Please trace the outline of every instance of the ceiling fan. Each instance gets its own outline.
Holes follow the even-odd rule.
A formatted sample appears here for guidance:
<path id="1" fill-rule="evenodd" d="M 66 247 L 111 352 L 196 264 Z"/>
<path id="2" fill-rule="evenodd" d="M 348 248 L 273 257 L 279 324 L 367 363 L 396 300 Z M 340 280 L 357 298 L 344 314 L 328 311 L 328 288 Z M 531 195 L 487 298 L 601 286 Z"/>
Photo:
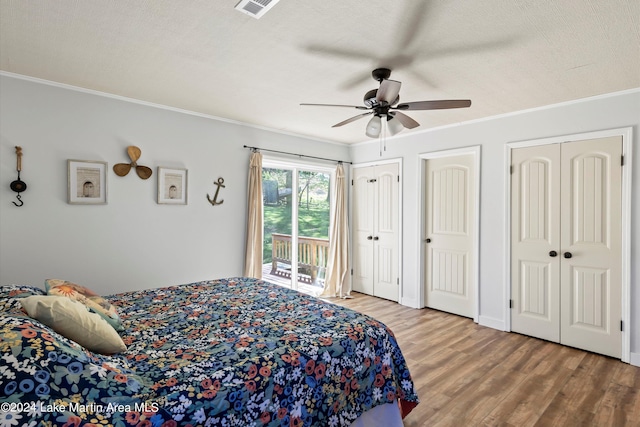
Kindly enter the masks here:
<path id="1" fill-rule="evenodd" d="M 411 129 L 418 127 L 419 123 L 400 111 L 413 110 L 426 110 L 464 108 L 471 106 L 471 100 L 436 100 L 399 103 L 399 94 L 401 82 L 389 79 L 392 70 L 385 68 L 378 68 L 372 71 L 372 78 L 380 83 L 379 88 L 368 91 L 364 97 L 364 106 L 360 106 L 336 104 L 322 104 L 300 103 L 304 106 L 322 106 L 354 108 L 360 110 L 366 110 L 367 112 L 360 114 L 333 125 L 332 127 L 339 127 L 369 115 L 373 115 L 366 127 L 366 136 L 376 138 L 380 135 L 383 124 L 383 117 L 390 134 L 394 135 L 406 128 Z"/>

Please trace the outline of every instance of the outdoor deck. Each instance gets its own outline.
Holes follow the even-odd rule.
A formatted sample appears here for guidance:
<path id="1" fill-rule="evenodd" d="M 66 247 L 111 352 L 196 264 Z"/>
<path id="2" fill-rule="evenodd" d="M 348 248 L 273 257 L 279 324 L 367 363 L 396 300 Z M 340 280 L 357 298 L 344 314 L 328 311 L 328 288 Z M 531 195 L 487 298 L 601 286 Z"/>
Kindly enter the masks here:
<path id="1" fill-rule="evenodd" d="M 279 285 L 284 287 L 291 288 L 291 279 L 289 278 L 271 274 L 272 264 L 268 263 L 269 264 L 263 264 L 262 273 L 263 280 Z M 297 290 L 303 293 L 311 295 L 316 296 L 322 291 L 321 283 L 318 285 L 312 285 L 299 280 Z"/>

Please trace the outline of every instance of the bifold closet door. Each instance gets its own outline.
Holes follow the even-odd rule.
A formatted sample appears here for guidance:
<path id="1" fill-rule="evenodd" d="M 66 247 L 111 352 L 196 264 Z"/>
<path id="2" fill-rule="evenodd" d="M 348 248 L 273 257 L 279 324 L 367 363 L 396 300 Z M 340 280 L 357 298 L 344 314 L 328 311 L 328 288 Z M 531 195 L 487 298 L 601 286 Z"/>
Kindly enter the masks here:
<path id="1" fill-rule="evenodd" d="M 373 245 L 374 219 L 373 211 L 375 190 L 371 182 L 374 178 L 374 168 L 370 167 L 352 168 L 353 178 L 352 192 L 353 208 L 353 233 L 353 290 L 373 296 L 374 270 L 374 249 Z"/>
<path id="2" fill-rule="evenodd" d="M 622 142 L 620 137 L 607 138 L 521 148 L 512 150 L 512 185 L 511 212 L 512 298 L 511 323 L 513 331 L 619 358 L 621 354 L 621 166 Z"/>
<path id="3" fill-rule="evenodd" d="M 375 166 L 376 175 L 374 184 L 375 200 L 373 209 L 375 230 L 373 239 L 374 255 L 374 291 L 373 295 L 379 297 L 395 301 L 399 300 L 399 212 L 399 167 L 397 163 L 392 163 Z"/>
<path id="4" fill-rule="evenodd" d="M 395 301 L 399 300 L 399 262 L 398 258 L 399 248 L 399 184 L 398 180 L 399 168 L 397 163 L 386 164 L 353 169 L 353 268 L 353 290 Z"/>

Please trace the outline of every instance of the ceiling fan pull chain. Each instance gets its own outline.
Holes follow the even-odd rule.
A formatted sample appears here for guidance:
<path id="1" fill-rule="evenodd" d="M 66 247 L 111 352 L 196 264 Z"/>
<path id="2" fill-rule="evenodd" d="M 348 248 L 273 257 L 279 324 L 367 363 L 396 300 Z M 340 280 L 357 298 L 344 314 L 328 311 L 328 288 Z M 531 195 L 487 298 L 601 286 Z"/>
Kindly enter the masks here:
<path id="1" fill-rule="evenodd" d="M 388 123 L 387 125 L 388 119 L 388 118 L 386 115 L 384 118 L 383 130 L 384 145 L 384 149 L 385 153 L 387 148 L 386 145 L 386 141 L 387 129 Z"/>

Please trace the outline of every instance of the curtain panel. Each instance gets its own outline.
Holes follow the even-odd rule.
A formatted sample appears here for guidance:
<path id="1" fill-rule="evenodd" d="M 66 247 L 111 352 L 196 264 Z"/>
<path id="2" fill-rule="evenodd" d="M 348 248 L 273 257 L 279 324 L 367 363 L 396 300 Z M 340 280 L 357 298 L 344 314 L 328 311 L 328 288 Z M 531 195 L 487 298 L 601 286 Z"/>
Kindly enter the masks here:
<path id="1" fill-rule="evenodd" d="M 262 278 L 263 236 L 263 206 L 262 183 L 262 153 L 255 151 L 251 153 L 248 182 L 248 198 L 247 221 L 244 272 L 244 277 Z"/>
<path id="2" fill-rule="evenodd" d="M 346 297 L 350 296 L 351 290 L 350 286 L 348 250 L 348 239 L 349 235 L 346 190 L 346 182 L 343 164 L 339 163 L 336 169 L 336 178 L 334 182 L 333 191 L 335 195 L 335 200 L 331 207 L 331 224 L 329 244 L 329 250 L 324 289 L 320 296 L 325 297 Z"/>

